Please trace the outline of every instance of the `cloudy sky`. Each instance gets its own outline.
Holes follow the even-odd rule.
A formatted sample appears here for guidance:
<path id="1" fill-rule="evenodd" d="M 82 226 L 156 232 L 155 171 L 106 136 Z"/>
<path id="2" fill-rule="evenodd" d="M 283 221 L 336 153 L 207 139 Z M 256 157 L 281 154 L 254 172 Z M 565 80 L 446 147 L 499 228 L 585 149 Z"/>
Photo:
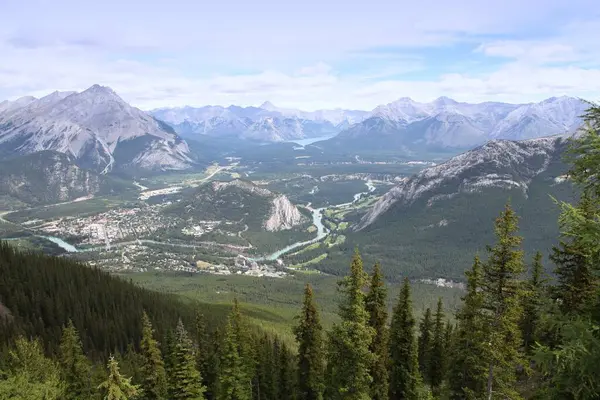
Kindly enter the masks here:
<path id="1" fill-rule="evenodd" d="M 443 95 L 462 101 L 489 101 L 529 102 L 560 95 L 572 95 L 600 101 L 600 10 L 596 0 L 408 0 L 185 0 L 101 0 L 0 0 L 0 99 L 12 99 L 25 95 L 40 96 L 56 90 L 82 90 L 96 83 L 109 86 L 135 106 L 146 109 L 167 106 L 219 104 L 258 105 L 267 99 L 279 106 L 307 109 L 338 108 L 369 109 L 404 96 L 426 102 Z"/>

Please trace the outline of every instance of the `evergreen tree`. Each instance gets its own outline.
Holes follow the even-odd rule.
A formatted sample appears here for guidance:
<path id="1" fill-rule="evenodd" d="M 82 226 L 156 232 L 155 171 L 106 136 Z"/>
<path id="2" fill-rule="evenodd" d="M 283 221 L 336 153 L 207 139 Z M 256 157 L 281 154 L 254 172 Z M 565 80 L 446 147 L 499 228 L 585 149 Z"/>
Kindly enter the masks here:
<path id="1" fill-rule="evenodd" d="M 276 379 L 274 379 L 277 369 L 276 361 L 274 358 L 274 347 L 273 343 L 267 334 L 264 334 L 259 342 L 258 356 L 258 392 L 256 397 L 260 400 L 263 399 L 275 399 L 274 389 L 275 390 Z"/>
<path id="2" fill-rule="evenodd" d="M 237 349 L 243 364 L 246 376 L 248 376 L 251 380 L 255 376 L 256 362 L 256 355 L 252 345 L 253 341 L 247 324 L 245 320 L 242 316 L 240 307 L 237 298 L 234 298 L 234 303 L 231 315 L 233 328 L 237 338 Z"/>
<path id="3" fill-rule="evenodd" d="M 65 394 L 66 399 L 86 399 L 90 397 L 92 392 L 91 381 L 91 364 L 84 354 L 81 341 L 78 332 L 70 319 L 67 326 L 63 328 L 60 346 L 60 363 L 64 381 L 66 385 Z"/>
<path id="4" fill-rule="evenodd" d="M 142 317 L 142 338 L 140 344 L 140 350 L 144 361 L 141 370 L 143 377 L 142 387 L 143 391 L 143 398 L 149 400 L 159 400 L 166 399 L 167 393 L 167 382 L 164 364 L 158 342 L 154 338 L 154 333 L 151 322 L 145 311 Z"/>
<path id="5" fill-rule="evenodd" d="M 294 332 L 298 346 L 297 370 L 298 372 L 298 400 L 322 400 L 324 389 L 324 356 L 323 329 L 321 325 L 319 313 L 314 301 L 312 287 L 307 283 L 304 293 L 304 299 L 298 325 L 294 328 Z"/>
<path id="6" fill-rule="evenodd" d="M 281 343 L 279 354 L 278 371 L 279 372 L 278 387 L 279 395 L 278 400 L 294 400 L 295 396 L 294 374 L 292 367 L 291 353 L 285 344 Z"/>
<path id="7" fill-rule="evenodd" d="M 120 374 L 118 363 L 112 355 L 109 359 L 108 368 L 109 374 L 107 380 L 101 383 L 98 388 L 103 394 L 103 400 L 129 400 L 137 398 L 139 394 L 139 386 L 131 384 L 131 378 L 125 378 Z"/>
<path id="8" fill-rule="evenodd" d="M 388 336 L 387 291 L 379 263 L 376 263 L 371 278 L 369 291 L 366 297 L 366 308 L 369 314 L 369 326 L 376 332 L 370 347 L 370 351 L 374 355 L 375 359 L 370 372 L 372 378 L 371 389 L 371 400 L 387 400 L 389 397 L 388 354 Z"/>
<path id="9" fill-rule="evenodd" d="M 488 367 L 484 358 L 484 350 L 486 337 L 484 331 L 485 323 L 482 316 L 483 295 L 481 291 L 483 275 L 483 268 L 479 257 L 475 257 L 472 269 L 466 272 L 467 282 L 466 295 L 462 298 L 463 304 L 456 316 L 457 325 L 452 352 L 452 360 L 448 373 L 449 398 L 453 400 L 474 399 L 482 399 L 485 395 Z"/>
<path id="10" fill-rule="evenodd" d="M 438 301 L 433 332 L 433 341 L 431 349 L 430 367 L 429 374 L 429 382 L 434 396 L 439 396 L 441 386 L 445 376 L 446 370 L 446 362 L 447 354 L 445 331 L 446 329 L 444 321 L 445 316 L 443 310 L 442 298 L 441 297 Z"/>
<path id="11" fill-rule="evenodd" d="M 553 248 L 550 258 L 557 266 L 554 272 L 557 277 L 557 284 L 553 289 L 553 297 L 559 300 L 561 311 L 566 314 L 575 315 L 589 312 L 593 308 L 600 283 L 598 275 L 594 271 L 597 258 L 593 256 L 592 247 L 585 241 L 581 239 L 583 235 L 564 235 L 558 246 Z M 579 214 L 583 221 L 593 221 L 599 214 L 598 208 L 591 196 L 584 193 L 578 206 L 574 208 Z"/>
<path id="12" fill-rule="evenodd" d="M 209 377 L 211 373 L 210 361 L 211 353 L 212 355 L 209 337 L 206 326 L 206 322 L 203 314 L 198 311 L 197 310 L 195 320 L 195 335 L 197 347 L 196 356 L 196 366 L 202 377 L 203 381 L 203 386 L 209 391 Z M 205 393 L 206 396 L 209 393 Z"/>
<path id="13" fill-rule="evenodd" d="M 218 383 L 219 387 L 217 395 L 219 400 L 252 400 L 252 385 L 251 376 L 248 375 L 248 369 L 240 353 L 240 346 L 238 332 L 235 320 L 237 317 L 234 309 L 227 322 L 224 341 L 222 345 L 221 352 L 220 365 L 218 377 Z"/>
<path id="14" fill-rule="evenodd" d="M 531 276 L 527 284 L 527 296 L 524 300 L 524 311 L 522 325 L 522 329 L 523 343 L 526 350 L 529 350 L 536 340 L 539 320 L 541 315 L 544 298 L 547 290 L 546 285 L 546 280 L 544 276 L 542 261 L 542 255 L 539 251 L 535 254 L 531 270 Z"/>
<path id="15" fill-rule="evenodd" d="M 22 337 L 18 337 L 15 342 L 14 347 L 8 352 L 8 359 L 9 365 L 4 377 L 0 370 L 0 399 L 31 400 L 57 400 L 63 396 L 64 386 L 60 379 L 59 367 L 55 362 L 49 359 L 44 356 L 42 346 L 38 340 L 34 340 L 30 341 Z"/>
<path id="16" fill-rule="evenodd" d="M 420 397 L 420 383 L 423 382 L 419 372 L 418 363 L 418 351 L 414 333 L 416 323 L 413 314 L 410 285 L 408 278 L 405 278 L 397 303 L 393 311 L 392 320 L 390 330 L 390 400 L 414 400 Z"/>
<path id="17" fill-rule="evenodd" d="M 208 400 L 213 400 L 218 397 L 219 385 L 219 376 L 221 357 L 222 333 L 224 331 L 220 328 L 216 328 L 212 335 L 210 350 L 210 355 L 208 365 L 208 374 L 205 380 L 208 382 L 206 396 Z"/>
<path id="18" fill-rule="evenodd" d="M 374 336 L 374 331 L 369 325 L 369 315 L 365 307 L 365 295 L 363 291 L 368 281 L 368 276 L 365 272 L 360 254 L 356 250 L 352 261 L 350 275 L 344 278 L 339 284 L 343 299 L 339 309 L 340 323 L 335 324 L 329 335 L 329 357 L 331 394 L 333 400 L 341 399 L 346 400 L 369 400 L 372 379 L 370 372 L 374 357 L 370 350 L 370 346 Z"/>
<path id="19" fill-rule="evenodd" d="M 168 399 L 173 397 L 175 381 L 175 370 L 176 362 L 175 355 L 176 351 L 175 347 L 176 347 L 174 332 L 169 328 L 166 332 L 164 339 L 163 353 L 164 355 L 164 366 L 167 379 L 167 389 Z"/>
<path id="20" fill-rule="evenodd" d="M 173 374 L 173 386 L 172 399 L 186 399 L 203 400 L 204 396 L 205 388 L 202 384 L 202 378 L 199 372 L 196 368 L 196 361 L 191 341 L 181 319 L 178 323 L 175 334 L 175 351 L 173 357 L 174 361 Z"/>
<path id="21" fill-rule="evenodd" d="M 418 352 L 419 369 L 425 381 L 430 382 L 430 378 L 431 354 L 433 342 L 433 328 L 434 326 L 431 313 L 431 309 L 427 308 L 423 317 L 419 325 Z"/>
<path id="22" fill-rule="evenodd" d="M 486 323 L 486 335 L 485 339 L 488 343 L 485 356 L 488 367 L 486 390 L 486 395 L 489 400 L 493 396 L 508 399 L 516 399 L 521 398 L 515 389 L 516 375 L 516 366 L 521 365 L 526 365 L 520 350 L 522 344 L 519 326 L 523 316 L 522 303 L 524 292 L 520 276 L 524 272 L 523 253 L 520 249 L 522 238 L 516 235 L 518 228 L 516 215 L 508 204 L 495 223 L 495 232 L 497 239 L 497 244 L 492 247 L 488 246 L 489 258 L 483 266 L 483 274 L 482 287 L 484 316 Z"/>

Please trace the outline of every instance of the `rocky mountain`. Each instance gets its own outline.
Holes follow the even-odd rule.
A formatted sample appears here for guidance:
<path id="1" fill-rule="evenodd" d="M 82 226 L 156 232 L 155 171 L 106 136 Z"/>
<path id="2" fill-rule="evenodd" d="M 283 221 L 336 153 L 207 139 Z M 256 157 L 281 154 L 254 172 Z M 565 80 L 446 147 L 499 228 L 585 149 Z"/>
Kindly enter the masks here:
<path id="1" fill-rule="evenodd" d="M 95 85 L 80 93 L 68 92 L 56 92 L 39 99 L 29 97 L 19 99 L 13 102 L 5 102 L 0 105 L 0 154 L 29 154 L 44 150 L 53 150 L 73 156 L 81 166 L 104 173 L 117 169 L 160 170 L 179 170 L 189 168 L 192 163 L 186 142 L 177 135 L 170 126 L 129 105 L 108 87 Z"/>
<path id="2" fill-rule="evenodd" d="M 364 249 L 365 259 L 377 260 L 399 274 L 416 278 L 441 278 L 462 280 L 464 271 L 471 265 L 473 255 L 479 253 L 483 258 L 486 245 L 494 242 L 493 222 L 508 201 L 520 218 L 520 233 L 524 238 L 524 248 L 529 258 L 537 249 L 547 255 L 559 234 L 557 221 L 560 210 L 553 199 L 572 201 L 577 197 L 566 175 L 568 167 L 562 160 L 566 146 L 567 134 L 521 141 L 494 140 L 450 159 L 446 162 L 426 169 L 410 177 L 397 179 L 397 184 L 377 201 L 366 213 L 357 219 L 347 241 Z"/>
<path id="3" fill-rule="evenodd" d="M 339 110 L 322 110 L 311 112 L 292 109 L 278 108 L 268 101 L 259 107 L 219 106 L 168 108 L 154 110 L 150 113 L 157 118 L 171 124 L 178 133 L 189 138 L 194 138 L 201 134 L 210 136 L 225 137 L 229 136 L 249 140 L 267 142 L 278 142 L 289 140 L 319 137 L 336 134 L 350 125 L 360 121 L 369 113 L 365 111 Z"/>
<path id="4" fill-rule="evenodd" d="M 539 103 L 523 104 L 512 104 L 489 102 L 477 104 L 461 103 L 445 97 L 441 97 L 430 103 L 419 103 L 407 98 L 402 98 L 392 103 L 376 107 L 368 118 L 339 133 L 335 138 L 323 143 L 325 147 L 337 148 L 372 149 L 396 149 L 407 153 L 428 150 L 453 149 L 466 149 L 482 144 L 491 139 L 501 139 L 520 140 L 573 132 L 582 124 L 581 116 L 588 107 L 584 101 L 574 98 L 564 96 L 550 98 Z"/>
<path id="5" fill-rule="evenodd" d="M 121 193 L 126 190 L 133 188 L 131 184 L 114 178 L 103 175 L 78 167 L 75 159 L 72 155 L 50 151 L 42 151 L 31 154 L 6 160 L 0 162 L 0 202 L 10 208 L 15 208 L 19 206 L 33 206 L 71 201 L 79 198 L 92 197 L 99 194 L 105 195 Z"/>

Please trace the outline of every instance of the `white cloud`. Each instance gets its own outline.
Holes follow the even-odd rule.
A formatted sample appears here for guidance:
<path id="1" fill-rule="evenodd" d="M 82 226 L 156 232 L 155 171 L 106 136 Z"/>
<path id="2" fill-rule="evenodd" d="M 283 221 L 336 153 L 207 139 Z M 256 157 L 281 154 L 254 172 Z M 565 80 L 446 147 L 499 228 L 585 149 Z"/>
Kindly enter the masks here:
<path id="1" fill-rule="evenodd" d="M 595 0 L 574 0 L 566 4 L 563 0 L 533 1 L 509 0 L 495 4 L 475 0 L 400 2 L 377 0 L 338 3 L 310 0 L 295 3 L 261 0 L 254 2 L 192 3 L 176 0 L 169 6 L 152 2 L 106 0 L 99 2 L 29 0 L 28 8 L 12 1 L 0 18 L 0 98 L 13 98 L 27 94 L 40 95 L 56 90 L 82 90 L 96 83 L 111 86 L 129 102 L 144 109 L 165 106 L 220 104 L 258 105 L 267 99 L 280 106 L 310 109 L 340 107 L 370 109 L 404 96 L 426 101 L 444 95 L 464 101 L 494 100 L 524 102 L 562 94 L 600 99 L 600 45 L 595 39 L 600 22 L 573 20 L 574 11 L 594 4 Z M 484 73 L 463 72 L 447 74 L 437 60 L 425 57 L 418 52 L 426 48 L 433 49 L 457 43 L 478 48 L 480 56 L 506 63 Z M 482 39 L 487 35 L 513 36 L 526 29 L 560 22 L 553 34 L 534 39 L 490 41 Z M 427 72 L 430 67 L 443 73 L 418 79 L 402 78 L 406 73 Z M 402 53 L 387 51 L 388 46 L 405 48 Z M 257 71 L 241 73 L 235 69 Z"/>

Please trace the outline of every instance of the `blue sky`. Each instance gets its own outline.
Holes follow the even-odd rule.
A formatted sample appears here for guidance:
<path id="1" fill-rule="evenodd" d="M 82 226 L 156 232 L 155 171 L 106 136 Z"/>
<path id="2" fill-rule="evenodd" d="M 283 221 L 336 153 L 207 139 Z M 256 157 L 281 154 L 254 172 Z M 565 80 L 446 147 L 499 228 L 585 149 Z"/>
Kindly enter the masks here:
<path id="1" fill-rule="evenodd" d="M 171 1 L 105 0 L 0 0 L 0 99 L 12 99 L 25 95 L 40 96 L 55 90 L 82 90 L 96 83 L 110 86 L 130 103 L 144 109 L 168 106 L 219 104 L 257 105 L 268 100 L 281 107 L 370 109 L 404 96 L 426 102 L 442 96 L 470 102 L 488 101 L 529 102 L 560 95 L 572 95 L 600 101 L 600 12 L 596 0 L 453 0 L 393 0 L 265 0 Z"/>

